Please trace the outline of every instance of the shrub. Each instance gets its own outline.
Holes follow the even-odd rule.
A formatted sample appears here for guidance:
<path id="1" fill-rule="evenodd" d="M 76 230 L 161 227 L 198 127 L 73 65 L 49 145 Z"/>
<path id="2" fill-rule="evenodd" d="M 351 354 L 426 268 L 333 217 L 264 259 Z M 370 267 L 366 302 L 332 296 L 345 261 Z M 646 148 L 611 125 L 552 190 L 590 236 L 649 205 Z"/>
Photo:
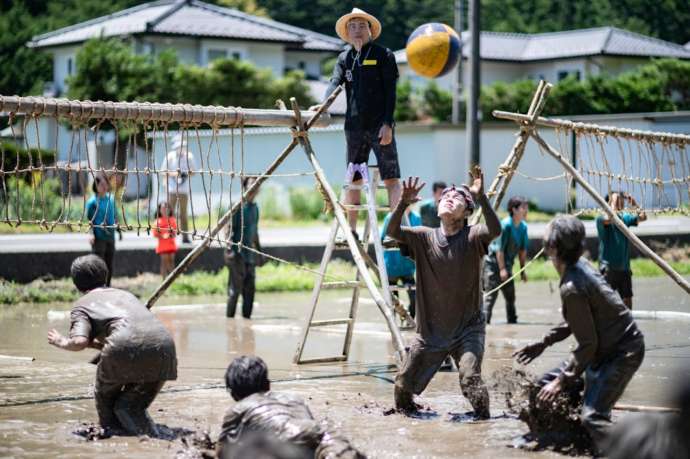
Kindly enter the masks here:
<path id="1" fill-rule="evenodd" d="M 301 187 L 289 188 L 289 199 L 292 216 L 297 219 L 304 220 L 315 220 L 321 218 L 323 214 L 324 203 L 322 197 L 318 191 L 312 188 Z"/>

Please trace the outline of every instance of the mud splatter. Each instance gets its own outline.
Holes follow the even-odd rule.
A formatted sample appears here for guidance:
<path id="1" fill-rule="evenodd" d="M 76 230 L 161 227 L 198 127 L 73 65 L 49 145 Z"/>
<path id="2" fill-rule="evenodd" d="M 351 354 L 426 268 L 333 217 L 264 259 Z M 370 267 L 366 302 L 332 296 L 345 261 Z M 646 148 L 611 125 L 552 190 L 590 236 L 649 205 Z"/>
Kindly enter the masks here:
<path id="1" fill-rule="evenodd" d="M 579 417 L 582 404 L 582 396 L 572 397 L 562 394 L 552 403 L 545 404 L 536 398 L 541 388 L 534 382 L 537 378 L 521 370 L 505 368 L 497 371 L 491 376 L 492 388 L 497 392 L 501 392 L 505 395 L 506 405 L 509 411 L 517 415 L 520 420 L 527 424 L 529 431 L 515 442 L 514 446 L 532 451 L 551 450 L 569 455 L 587 455 L 592 454 L 592 442 L 588 434 L 582 425 Z"/>

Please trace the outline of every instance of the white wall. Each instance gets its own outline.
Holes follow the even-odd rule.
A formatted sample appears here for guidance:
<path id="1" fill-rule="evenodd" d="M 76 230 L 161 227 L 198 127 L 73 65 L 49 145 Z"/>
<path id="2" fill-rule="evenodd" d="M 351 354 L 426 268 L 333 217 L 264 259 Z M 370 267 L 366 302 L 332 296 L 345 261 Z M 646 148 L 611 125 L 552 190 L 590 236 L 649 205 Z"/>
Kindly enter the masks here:
<path id="1" fill-rule="evenodd" d="M 401 124 L 395 130 L 402 176 L 417 175 L 429 183 L 436 180 L 459 184 L 467 180 L 468 161 L 464 128 L 446 125 L 428 126 Z M 610 171 L 624 171 L 628 175 L 655 178 L 655 170 L 650 171 L 645 158 L 655 154 L 663 164 L 660 179 L 670 179 L 669 158 L 676 157 L 676 176 L 684 174 L 680 170 L 683 157 L 687 165 L 688 152 L 666 151 L 660 147 L 651 152 L 637 149 L 637 144 L 618 143 L 612 137 L 593 147 L 582 140 L 579 144 L 578 168 L 603 170 L 600 148 L 606 150 Z M 561 177 L 555 180 L 532 180 L 521 175 L 544 179 L 560 175 L 563 171 L 555 160 L 540 152 L 534 141 L 530 141 L 516 175 L 510 184 L 509 195 L 520 194 L 536 202 L 543 209 L 564 210 L 567 201 L 565 180 Z M 261 173 L 290 142 L 291 136 L 287 129 L 273 128 L 269 129 L 246 129 L 245 134 L 244 172 Z M 206 131 L 200 131 L 201 150 L 194 136 L 190 137 L 191 150 L 195 154 L 198 167 L 240 171 L 242 162 L 239 131 L 236 130 L 234 168 L 229 131 L 222 131 L 211 145 L 212 136 Z M 65 161 L 69 158 L 74 162 L 87 160 L 87 143 L 95 138 L 92 130 L 73 132 L 61 124 L 56 132 L 55 122 L 48 118 L 40 118 L 39 125 L 41 148 L 58 149 L 58 160 Z M 312 145 L 332 185 L 342 184 L 345 171 L 345 141 L 341 125 L 311 130 Z M 481 134 L 481 155 L 487 186 L 494 178 L 500 164 L 504 161 L 515 141 L 517 129 L 512 123 L 483 123 Z M 646 114 L 575 117 L 575 120 L 636 129 L 665 132 L 690 133 L 690 114 L 657 114 L 655 119 Z M 679 201 L 678 191 L 683 192 L 683 201 L 687 202 L 687 190 L 680 190 L 669 184 L 660 189 L 649 185 L 641 189 L 640 185 L 589 177 L 589 182 L 603 195 L 611 189 L 623 189 L 632 193 L 642 205 L 648 208 L 660 205 L 675 207 Z M 195 207 L 205 211 L 204 184 L 213 196 L 212 206 L 218 206 L 221 193 L 227 201 L 230 180 L 228 176 L 215 174 L 212 183 L 209 177 L 193 176 L 192 183 Z M 310 167 L 301 149 L 297 147 L 276 173 L 308 172 Z M 552 129 L 540 128 L 540 133 L 546 141 L 570 158 L 572 142 L 569 134 L 558 138 Z M 291 186 L 313 186 L 314 180 L 312 176 L 276 177 L 269 179 L 269 184 L 284 189 Z M 151 166 L 161 166 L 166 152 L 163 138 L 154 139 Z M 26 132 L 29 146 L 38 146 L 38 137 L 31 122 Z M 592 200 L 578 190 L 578 207 L 594 207 Z M 101 131 L 98 142 L 104 145 L 115 141 L 111 133 Z M 139 177 L 141 183 L 148 181 L 143 171 Z M 130 174 L 129 182 L 137 182 L 136 174 Z M 139 151 L 139 168 L 145 166 Z M 238 191 L 238 180 L 234 179 L 234 192 Z M 107 166 L 95 163 L 94 167 Z M 174 135 L 171 131 L 169 143 Z"/>
<path id="2" fill-rule="evenodd" d="M 265 68 L 270 69 L 275 77 L 281 77 L 284 75 L 285 63 L 285 56 L 284 45 L 280 44 L 264 43 L 257 43 L 253 42 L 248 44 L 248 48 L 249 52 L 247 58 L 250 61 L 259 68 Z"/>
<path id="3" fill-rule="evenodd" d="M 135 51 L 142 52 L 147 48 L 157 55 L 168 49 L 174 49 L 180 62 L 189 65 L 200 65 L 200 41 L 196 39 L 177 37 L 146 36 L 140 39 L 140 44 Z"/>
<path id="4" fill-rule="evenodd" d="M 321 63 L 324 59 L 333 55 L 333 54 L 326 53 L 304 52 L 296 51 L 285 51 L 285 67 L 296 70 L 301 70 L 300 63 L 303 63 L 305 67 L 302 69 L 307 76 L 318 78 L 321 74 Z"/>
<path id="5" fill-rule="evenodd" d="M 66 47 L 57 48 L 51 51 L 53 58 L 53 80 L 56 89 L 62 96 L 68 90 L 65 81 L 69 75 L 68 62 L 71 58 L 72 65 L 71 70 L 73 76 L 76 72 L 76 56 L 79 46 L 64 46 Z"/>
<path id="6" fill-rule="evenodd" d="M 201 66 L 208 66 L 210 62 L 209 50 L 225 51 L 226 55 L 226 58 L 232 58 L 247 59 L 249 52 L 248 45 L 244 42 L 229 41 L 229 40 L 202 39 L 200 42 L 200 50 L 199 61 Z"/>

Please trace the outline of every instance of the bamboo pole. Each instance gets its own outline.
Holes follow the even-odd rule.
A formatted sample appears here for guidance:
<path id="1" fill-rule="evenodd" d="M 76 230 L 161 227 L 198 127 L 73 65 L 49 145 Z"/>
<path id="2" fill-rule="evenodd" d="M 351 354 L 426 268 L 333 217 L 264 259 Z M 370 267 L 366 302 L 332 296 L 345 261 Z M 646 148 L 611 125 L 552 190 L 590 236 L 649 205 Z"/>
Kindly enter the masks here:
<path id="1" fill-rule="evenodd" d="M 0 96 L 0 112 L 38 116 L 63 117 L 78 120 L 101 119 L 198 123 L 213 124 L 219 126 L 237 127 L 241 125 L 250 126 L 295 126 L 296 121 L 293 113 L 280 110 L 250 109 L 238 107 L 208 106 L 185 104 L 175 104 L 123 102 L 84 101 L 38 97 Z M 322 111 L 320 117 L 314 117 L 316 112 L 307 111 L 302 113 L 302 117 L 313 117 L 315 126 L 324 127 L 330 125 L 330 114 Z"/>
<path id="2" fill-rule="evenodd" d="M 532 131 L 530 134 L 541 147 L 561 164 L 569 175 L 571 175 L 596 202 L 605 211 L 609 218 L 622 233 L 646 256 L 650 258 L 683 289 L 690 294 L 690 283 L 680 275 L 662 258 L 647 246 L 629 229 L 597 191 L 586 182 L 579 173 L 561 154 L 542 139 L 536 131 Z"/>
<path id="3" fill-rule="evenodd" d="M 335 216 L 347 241 L 353 259 L 368 289 L 379 309 L 383 315 L 392 336 L 393 345 L 396 351 L 396 360 L 399 367 L 406 353 L 402 336 L 389 307 L 377 287 L 358 248 L 358 243 L 351 232 L 347 230 L 349 226 L 345 213 L 338 203 L 338 199 L 317 159 L 306 132 L 299 122 L 298 127 L 299 141 L 306 155 L 314 170 L 316 177 L 332 204 Z M 300 120 L 300 110 L 295 98 L 290 98 L 291 104 L 297 119 Z"/>
<path id="4" fill-rule="evenodd" d="M 578 122 L 555 118 L 548 118 L 539 116 L 534 122 L 538 125 L 594 134 L 605 133 L 621 137 L 639 140 L 643 139 L 667 143 L 690 144 L 690 135 L 673 133 L 665 133 L 632 129 Z M 519 122 L 524 122 L 529 121 L 529 116 L 522 114 L 496 110 L 492 112 L 494 117 Z"/>
<path id="5" fill-rule="evenodd" d="M 150 309 L 176 278 L 186 270 L 192 262 L 196 260 L 210 244 L 211 240 L 217 235 L 239 209 L 242 202 L 253 198 L 258 192 L 263 182 L 276 170 L 299 143 L 297 138 L 293 137 L 292 141 L 256 180 L 252 184 L 244 194 L 243 200 L 235 203 L 230 210 L 225 213 L 218 221 L 216 225 L 211 231 L 208 236 L 203 239 L 201 244 L 195 247 L 175 268 L 163 281 L 147 301 L 146 306 Z M 317 124 L 319 118 L 323 113 L 327 113 L 328 108 L 343 89 L 340 85 L 314 114 L 304 128 L 306 133 L 306 130 Z M 299 117 L 301 117 L 301 113 L 298 113 Z"/>
<path id="6" fill-rule="evenodd" d="M 499 168 L 499 172 L 493 181 L 487 193 L 488 196 L 493 198 L 492 206 L 497 210 L 500 205 L 510 182 L 519 163 L 522 159 L 529 136 L 529 131 L 534 127 L 534 122 L 543 109 L 546 98 L 552 86 L 543 80 L 540 80 L 528 110 L 527 119 L 521 123 L 521 129 L 515 142 L 508 156 L 504 162 Z M 482 214 L 480 207 L 469 222 L 474 225 L 479 222 Z"/>

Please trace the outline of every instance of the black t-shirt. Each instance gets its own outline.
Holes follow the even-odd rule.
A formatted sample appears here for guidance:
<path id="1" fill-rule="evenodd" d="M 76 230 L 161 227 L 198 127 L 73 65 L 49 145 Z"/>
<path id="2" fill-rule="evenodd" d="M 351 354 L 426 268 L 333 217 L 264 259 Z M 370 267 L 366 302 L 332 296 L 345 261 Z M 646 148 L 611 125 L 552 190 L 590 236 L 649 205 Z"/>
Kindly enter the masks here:
<path id="1" fill-rule="evenodd" d="M 350 130 L 372 130 L 379 129 L 383 123 L 392 126 L 396 99 L 396 85 L 399 73 L 393 52 L 389 49 L 374 43 L 370 42 L 364 45 L 359 55 L 352 45 L 339 55 L 330 81 L 331 83 L 326 93 L 326 99 L 340 84 L 345 83 L 347 106 L 345 129 Z"/>

